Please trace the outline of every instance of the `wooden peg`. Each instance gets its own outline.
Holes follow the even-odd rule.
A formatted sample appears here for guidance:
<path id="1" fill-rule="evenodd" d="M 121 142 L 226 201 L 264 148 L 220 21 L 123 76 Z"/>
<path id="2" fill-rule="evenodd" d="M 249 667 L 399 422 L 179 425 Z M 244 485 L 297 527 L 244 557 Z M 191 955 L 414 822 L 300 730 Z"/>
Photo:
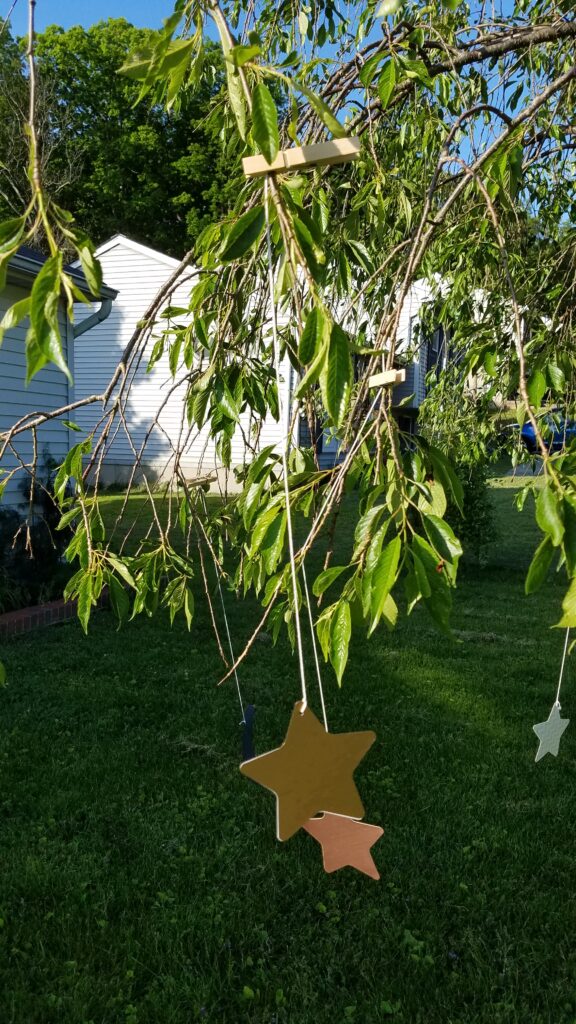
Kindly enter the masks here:
<path id="1" fill-rule="evenodd" d="M 396 385 L 404 382 L 406 378 L 406 371 L 403 369 L 392 369 L 370 376 L 368 380 L 368 386 L 372 388 L 385 386 Z"/>
<path id="2" fill-rule="evenodd" d="M 243 158 L 242 163 L 244 172 L 247 177 L 261 177 L 271 173 L 280 173 L 299 170 L 316 166 L 341 164 L 356 159 L 360 152 L 360 140 L 357 136 L 297 147 L 279 151 L 273 162 L 269 164 L 263 155 L 259 155 Z"/>

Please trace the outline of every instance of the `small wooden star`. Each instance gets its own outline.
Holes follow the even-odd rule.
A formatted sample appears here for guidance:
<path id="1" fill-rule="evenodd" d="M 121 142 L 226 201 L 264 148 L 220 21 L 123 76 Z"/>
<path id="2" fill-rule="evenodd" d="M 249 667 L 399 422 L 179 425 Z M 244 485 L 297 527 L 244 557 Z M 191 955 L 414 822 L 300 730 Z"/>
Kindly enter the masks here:
<path id="1" fill-rule="evenodd" d="M 565 730 L 569 724 L 570 719 L 564 719 L 560 717 L 560 705 L 557 701 L 553 706 L 549 716 L 546 721 L 533 726 L 533 730 L 538 737 L 539 741 L 539 746 L 534 760 L 537 762 L 548 753 L 557 757 L 558 753 L 560 740 Z"/>
<path id="2" fill-rule="evenodd" d="M 376 880 L 380 880 L 380 876 L 370 851 L 372 846 L 380 839 L 384 831 L 381 827 L 368 824 L 350 818 L 328 813 L 311 819 L 303 826 L 321 845 L 325 872 L 330 873 L 346 866 L 350 866 Z"/>
<path id="3" fill-rule="evenodd" d="M 311 818 L 322 810 L 355 818 L 363 817 L 364 809 L 353 778 L 354 769 L 375 740 L 375 733 L 371 731 L 335 734 L 328 733 L 313 713 L 298 702 L 293 711 L 284 742 L 280 747 L 241 764 L 240 769 L 242 773 L 275 793 L 277 798 L 277 835 L 280 840 L 288 839 Z"/>

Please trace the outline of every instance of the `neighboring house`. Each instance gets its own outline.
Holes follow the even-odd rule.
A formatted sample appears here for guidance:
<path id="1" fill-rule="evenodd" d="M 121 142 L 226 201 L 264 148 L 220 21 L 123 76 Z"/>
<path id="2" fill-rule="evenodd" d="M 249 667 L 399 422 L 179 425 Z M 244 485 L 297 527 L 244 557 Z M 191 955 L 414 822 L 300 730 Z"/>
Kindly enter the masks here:
<path id="1" fill-rule="evenodd" d="M 126 411 L 126 430 L 122 424 L 117 425 L 107 449 L 101 472 L 103 484 L 128 482 L 135 464 L 159 408 L 165 403 L 159 418 L 159 425 L 152 428 L 139 467 L 151 481 L 168 480 L 173 471 L 173 447 L 183 448 L 180 464 L 186 477 L 191 478 L 199 473 L 215 474 L 233 487 L 234 477 L 222 469 L 207 427 L 188 434 L 184 396 L 185 384 L 166 399 L 172 379 L 166 352 L 148 374 L 147 367 L 154 342 L 151 338 L 131 380 Z M 104 277 L 118 292 L 110 317 L 91 331 L 75 352 L 75 372 L 76 392 L 79 397 L 102 391 L 109 380 L 131 335 L 157 293 L 168 280 L 178 265 L 176 260 L 119 234 L 102 245 L 97 251 Z M 264 421 L 259 437 L 259 447 L 282 444 L 286 427 L 269 416 Z M 196 272 L 192 268 L 165 306 L 187 308 Z M 232 468 L 244 462 L 246 449 L 243 435 L 249 428 L 248 416 L 243 416 L 232 442 Z M 87 433 L 95 429 L 101 412 L 94 406 L 79 410 L 75 419 Z M 290 368 L 286 360 L 282 369 L 284 388 L 282 399 L 285 410 L 289 408 Z M 151 335 L 158 335 L 165 321 L 159 320 Z M 178 315 L 177 323 L 186 323 L 186 315 Z"/>
<path id="2" fill-rule="evenodd" d="M 73 386 L 59 369 L 51 363 L 45 367 L 26 385 L 25 343 L 28 321 L 6 331 L 0 351 L 0 433 L 10 428 L 15 422 L 30 412 L 49 412 L 68 405 L 75 397 Z M 0 294 L 0 320 L 8 308 L 28 295 L 46 258 L 23 246 L 8 264 L 7 285 Z M 64 304 L 60 305 L 61 336 L 65 357 L 74 377 L 75 339 L 89 330 L 100 320 L 109 315 L 116 292 L 108 287 L 103 287 L 99 301 L 99 308 L 89 316 L 85 316 L 81 324 L 72 324 L 68 318 Z M 40 467 L 46 462 L 61 463 L 71 446 L 71 430 L 60 418 L 45 422 L 37 431 L 37 445 Z M 7 484 L 3 496 L 2 505 L 19 508 L 25 504 L 22 487 L 27 475 L 19 471 Z M 31 462 L 33 451 L 32 438 L 28 432 L 15 438 L 14 447 L 20 458 L 26 463 Z M 0 463 L 0 469 L 8 472 L 19 465 L 18 458 L 8 450 Z M 68 268 L 68 272 L 80 289 L 86 292 L 86 280 L 78 269 Z M 74 442 L 79 438 L 75 433 Z"/>

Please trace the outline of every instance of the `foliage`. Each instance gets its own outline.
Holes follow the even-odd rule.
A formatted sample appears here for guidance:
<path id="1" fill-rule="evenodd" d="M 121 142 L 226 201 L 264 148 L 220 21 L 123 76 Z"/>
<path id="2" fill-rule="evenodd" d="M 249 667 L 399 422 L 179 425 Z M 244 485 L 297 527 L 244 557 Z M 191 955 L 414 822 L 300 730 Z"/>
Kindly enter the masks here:
<path id="1" fill-rule="evenodd" d="M 463 489 L 463 513 L 454 507 L 449 509 L 447 517 L 453 528 L 462 539 L 464 553 L 470 553 L 480 564 L 486 560 L 486 548 L 499 540 L 496 530 L 493 502 L 488 483 L 488 467 L 484 462 L 470 465 L 456 465 L 456 469 L 462 481 Z"/>
<path id="2" fill-rule="evenodd" d="M 199 572 L 197 545 L 207 542 L 238 590 L 257 594 L 274 637 L 285 624 L 293 639 L 296 613 L 285 551 L 289 515 L 303 528 L 296 557 L 300 581 L 305 560 L 350 489 L 358 492 L 359 516 L 353 545 L 339 574 L 329 575 L 331 554 L 314 586 L 319 646 L 341 680 L 353 631 L 395 626 L 401 606 L 410 614 L 422 603 L 440 629 L 447 631 L 461 547 L 444 515 L 449 501 L 461 509 L 463 492 L 451 459 L 463 445 L 462 410 L 478 427 L 466 452 L 467 464 L 484 458 L 494 401 L 515 398 L 536 429 L 546 483 L 536 500 L 536 520 L 546 540 L 538 558 L 561 560 L 570 582 L 561 623 L 576 625 L 574 451 L 549 455 L 539 425 L 551 403 L 573 412 L 575 364 L 573 326 L 576 197 L 574 167 L 576 23 L 568 4 L 519 0 L 506 12 L 441 2 L 346 6 L 319 2 L 312 11 L 272 3 L 219 5 L 180 0 L 161 32 L 148 35 L 122 69 L 144 102 L 178 109 L 192 92 L 205 97 L 207 68 L 213 67 L 207 33 L 217 34 L 225 75 L 204 122 L 223 143 L 234 207 L 200 234 L 193 254 L 198 270 L 187 309 L 168 311 L 151 355 L 147 350 L 150 331 L 166 297 L 164 293 L 132 338 L 104 394 L 99 432 L 74 446 L 57 477 L 63 524 L 78 524 L 67 555 L 79 565 L 67 592 L 77 596 L 84 627 L 104 582 L 115 592 L 118 617 L 155 612 L 162 603 L 192 622 L 191 582 Z M 223 465 L 232 465 L 232 438 L 251 424 L 239 477 L 242 492 L 206 516 L 200 487 L 189 486 L 174 458 L 169 517 L 131 558 L 114 555 L 100 515 L 98 490 L 87 494 L 85 481 L 97 476 L 130 389 L 130 368 L 167 351 L 175 388 L 184 374 L 182 437 L 207 429 Z M 431 395 L 431 429 L 403 451 L 393 413 L 393 395 L 369 392 L 369 374 L 396 364 L 405 307 L 424 284 L 437 322 L 450 327 L 450 355 Z M 302 415 L 321 402 L 325 425 L 341 439 L 345 457 L 333 470 L 320 470 L 310 450 L 291 451 L 287 507 L 278 452 L 252 443 L 266 415 L 279 413 L 270 365 L 272 345 L 268 288 L 268 245 L 274 269 L 280 341 L 299 378 L 294 394 Z M 272 160 L 279 147 L 359 131 L 363 149 L 357 162 L 343 167 L 270 177 L 263 196 L 262 181 L 243 178 L 239 157 L 257 151 Z M 63 364 L 53 324 L 59 296 L 71 289 L 51 235 L 51 258 L 34 287 L 31 303 L 8 317 L 31 315 L 29 377 L 48 359 Z M 64 230 L 62 211 L 46 205 L 37 166 L 32 203 L 23 220 L 4 227 L 4 265 L 35 218 Z M 88 245 L 69 227 L 67 236 L 85 258 L 87 276 L 96 274 Z M 78 482 L 75 499 L 66 498 L 63 488 L 71 478 Z M 4 435 L 9 444 L 27 424 Z M 530 588 L 544 576 L 533 570 Z"/>

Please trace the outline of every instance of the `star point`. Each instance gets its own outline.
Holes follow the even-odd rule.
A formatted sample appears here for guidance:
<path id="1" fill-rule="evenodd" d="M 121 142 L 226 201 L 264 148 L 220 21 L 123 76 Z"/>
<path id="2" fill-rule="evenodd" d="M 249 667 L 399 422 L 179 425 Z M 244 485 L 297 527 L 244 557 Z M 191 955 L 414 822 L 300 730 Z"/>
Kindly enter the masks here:
<path id="1" fill-rule="evenodd" d="M 284 741 L 281 746 L 240 765 L 242 774 L 275 793 L 277 800 L 277 837 L 283 841 L 289 838 L 311 818 L 322 810 L 355 818 L 363 818 L 364 810 L 361 799 L 353 779 L 353 771 L 376 738 L 372 731 L 334 734 L 328 733 L 310 709 L 299 702 L 295 705 Z"/>
<path id="2" fill-rule="evenodd" d="M 556 757 L 558 753 L 560 740 L 566 728 L 568 727 L 570 720 L 561 718 L 560 713 L 561 708 L 559 704 L 555 703 L 550 712 L 548 719 L 544 722 L 539 723 L 533 726 L 533 730 L 539 740 L 539 746 L 534 760 L 537 762 L 548 753 Z"/>
<path id="3" fill-rule="evenodd" d="M 381 837 L 384 831 L 381 827 L 368 824 L 357 820 L 329 813 L 312 819 L 304 825 L 305 830 L 321 844 L 324 868 L 328 874 L 345 867 L 350 866 L 376 880 L 381 878 L 372 856 L 371 848 Z"/>

